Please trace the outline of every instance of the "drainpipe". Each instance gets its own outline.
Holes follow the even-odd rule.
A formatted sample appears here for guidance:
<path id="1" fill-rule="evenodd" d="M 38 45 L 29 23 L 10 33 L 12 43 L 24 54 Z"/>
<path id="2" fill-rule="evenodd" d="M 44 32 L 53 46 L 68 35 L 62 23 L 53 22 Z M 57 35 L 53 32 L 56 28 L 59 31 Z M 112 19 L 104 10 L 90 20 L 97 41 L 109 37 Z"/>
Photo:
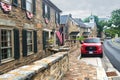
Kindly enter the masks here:
<path id="1" fill-rule="evenodd" d="M 54 37 L 54 39 L 53 46 L 57 45 L 56 44 L 56 32 L 54 27 L 52 30 L 52 31 L 54 35 L 53 34 Z"/>

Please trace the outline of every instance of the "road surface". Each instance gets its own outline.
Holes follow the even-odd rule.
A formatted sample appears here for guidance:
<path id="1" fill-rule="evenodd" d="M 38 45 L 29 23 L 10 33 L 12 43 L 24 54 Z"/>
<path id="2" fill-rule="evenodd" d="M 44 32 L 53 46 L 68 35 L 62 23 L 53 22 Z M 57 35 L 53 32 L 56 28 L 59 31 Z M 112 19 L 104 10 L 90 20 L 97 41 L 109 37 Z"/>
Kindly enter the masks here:
<path id="1" fill-rule="evenodd" d="M 105 40 L 104 43 L 104 52 L 109 59 L 113 66 L 120 72 L 120 44 L 118 42 L 120 41 L 118 39 L 114 40 L 110 39 L 112 40 Z"/>

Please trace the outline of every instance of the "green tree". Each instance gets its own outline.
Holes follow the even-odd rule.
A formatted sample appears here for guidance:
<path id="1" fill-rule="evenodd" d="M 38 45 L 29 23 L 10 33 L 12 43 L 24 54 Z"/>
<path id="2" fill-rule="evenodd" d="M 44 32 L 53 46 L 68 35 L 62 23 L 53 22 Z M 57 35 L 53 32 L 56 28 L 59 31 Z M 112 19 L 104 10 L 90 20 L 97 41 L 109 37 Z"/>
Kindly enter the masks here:
<path id="1" fill-rule="evenodd" d="M 120 9 L 119 9 L 112 11 L 112 12 L 111 16 L 112 15 L 111 19 L 114 25 L 118 26 L 119 28 L 117 29 L 120 29 Z"/>
<path id="2" fill-rule="evenodd" d="M 84 22 L 89 22 L 89 17 L 88 17 L 84 19 Z"/>
<path id="3" fill-rule="evenodd" d="M 103 31 L 104 26 L 108 25 L 106 21 L 102 20 L 100 22 L 99 20 L 97 24 L 98 30 L 98 35 L 101 36 L 101 34 Z"/>
<path id="4" fill-rule="evenodd" d="M 96 23 L 98 26 L 99 20 L 98 16 L 94 15 L 93 15 Z"/>
<path id="5" fill-rule="evenodd" d="M 106 26 L 111 27 L 111 26 L 113 23 L 111 19 L 107 21 Z"/>
<path id="6" fill-rule="evenodd" d="M 106 31 L 113 36 L 113 35 L 118 34 L 120 37 L 120 9 L 116 9 L 118 10 L 113 10 L 111 14 L 111 20 L 108 21 L 107 26 L 108 26 L 110 27 L 111 28 Z M 116 27 L 112 27 L 112 24 L 116 25 L 114 26 Z"/>

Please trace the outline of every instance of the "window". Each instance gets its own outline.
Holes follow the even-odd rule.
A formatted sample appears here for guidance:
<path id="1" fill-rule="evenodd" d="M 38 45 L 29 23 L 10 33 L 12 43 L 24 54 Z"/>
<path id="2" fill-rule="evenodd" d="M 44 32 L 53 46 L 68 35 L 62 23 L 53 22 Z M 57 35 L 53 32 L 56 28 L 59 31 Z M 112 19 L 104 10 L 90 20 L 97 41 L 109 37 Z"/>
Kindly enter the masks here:
<path id="1" fill-rule="evenodd" d="M 60 23 L 60 16 L 58 12 L 57 13 L 56 11 L 55 16 L 56 23 Z"/>
<path id="2" fill-rule="evenodd" d="M 13 57 L 13 53 L 12 55 L 13 49 L 13 39 L 12 41 L 13 35 L 12 36 L 13 32 L 14 31 L 5 29 L 0 29 L 0 37 L 1 35 L 0 45 L 1 59 L 3 60 L 8 59 Z"/>
<path id="3" fill-rule="evenodd" d="M 26 0 L 26 10 L 30 12 L 33 12 L 33 4 L 32 0 Z"/>
<path id="4" fill-rule="evenodd" d="M 18 5 L 18 0 L 12 0 L 12 5 L 17 7 Z"/>
<path id="5" fill-rule="evenodd" d="M 31 31 L 27 31 L 27 51 L 29 55 L 31 52 L 33 52 L 33 32 Z"/>
<path id="6" fill-rule="evenodd" d="M 43 2 L 43 17 L 46 18 L 50 19 L 50 6 L 49 6 Z"/>
<path id="7" fill-rule="evenodd" d="M 32 13 L 35 14 L 36 14 L 36 0 L 21 0 L 21 5 L 22 9 L 27 10 L 27 11 Z"/>
<path id="8" fill-rule="evenodd" d="M 37 31 L 35 30 L 27 30 L 23 29 L 22 32 L 22 45 L 23 51 L 22 49 L 23 55 L 23 57 L 26 57 L 31 54 L 36 53 L 37 53 Z"/>
<path id="9" fill-rule="evenodd" d="M 100 39 L 98 38 L 91 38 L 90 39 L 86 39 L 85 38 L 84 43 L 100 43 Z"/>

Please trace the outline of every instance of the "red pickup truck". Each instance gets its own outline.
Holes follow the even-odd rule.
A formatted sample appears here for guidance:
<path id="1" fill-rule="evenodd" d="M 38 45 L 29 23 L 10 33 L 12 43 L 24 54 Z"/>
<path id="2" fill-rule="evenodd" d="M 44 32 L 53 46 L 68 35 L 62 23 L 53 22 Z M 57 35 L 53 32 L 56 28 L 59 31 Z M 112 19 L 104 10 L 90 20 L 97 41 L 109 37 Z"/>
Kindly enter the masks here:
<path id="1" fill-rule="evenodd" d="M 81 50 L 80 48 L 81 52 L 81 57 L 88 56 L 98 56 L 102 58 L 103 56 L 103 52 L 102 43 L 100 39 L 101 38 L 86 38 L 81 44 Z"/>

